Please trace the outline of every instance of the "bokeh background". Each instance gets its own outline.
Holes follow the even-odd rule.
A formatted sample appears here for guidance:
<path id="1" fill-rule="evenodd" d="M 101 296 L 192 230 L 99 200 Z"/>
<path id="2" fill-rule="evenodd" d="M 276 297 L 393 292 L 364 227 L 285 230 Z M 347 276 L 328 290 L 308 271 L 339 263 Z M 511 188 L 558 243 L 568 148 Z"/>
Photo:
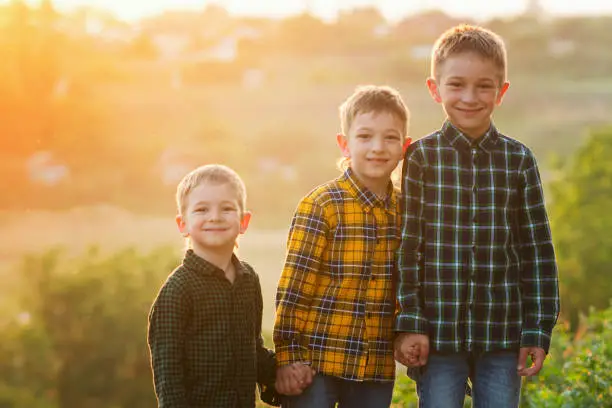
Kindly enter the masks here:
<path id="1" fill-rule="evenodd" d="M 477 23 L 502 34 L 508 47 L 510 91 L 494 119 L 499 130 L 528 144 L 539 159 L 560 267 L 563 308 L 550 357 L 540 378 L 525 381 L 523 405 L 535 407 L 612 407 L 612 312 L 610 308 L 612 257 L 612 34 L 612 6 L 595 2 L 497 1 L 488 6 L 475 2 L 311 1 L 259 2 L 223 1 L 146 2 L 66 0 L 58 1 L 0 1 L 0 408 L 134 408 L 155 406 L 145 338 L 147 311 L 161 283 L 179 261 L 184 244 L 174 225 L 176 183 L 190 168 L 207 163 L 223 163 L 236 169 L 245 180 L 254 217 L 249 231 L 240 242 L 240 255 L 253 264 L 261 277 L 265 302 L 264 327 L 268 340 L 273 321 L 274 294 L 283 261 L 288 223 L 299 198 L 316 185 L 338 175 L 335 135 L 339 130 L 338 106 L 359 84 L 386 84 L 399 88 L 412 113 L 410 135 L 416 139 L 438 128 L 444 119 L 441 109 L 430 98 L 425 87 L 432 43 L 442 31 L 458 23 Z M 397 406 L 415 406 L 413 384 L 400 374 L 394 399 Z"/>

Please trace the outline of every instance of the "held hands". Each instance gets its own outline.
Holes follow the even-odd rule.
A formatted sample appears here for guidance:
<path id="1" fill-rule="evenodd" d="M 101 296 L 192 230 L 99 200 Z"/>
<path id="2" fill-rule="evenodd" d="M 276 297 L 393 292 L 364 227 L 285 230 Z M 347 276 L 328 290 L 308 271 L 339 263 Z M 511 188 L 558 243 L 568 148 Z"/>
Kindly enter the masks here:
<path id="1" fill-rule="evenodd" d="M 426 365 L 429 353 L 429 340 L 427 335 L 412 333 L 402 333 L 395 339 L 394 348 L 394 356 L 395 360 L 408 367 L 418 367 Z"/>
<path id="2" fill-rule="evenodd" d="M 301 394 L 312 382 L 313 378 L 316 373 L 310 366 L 302 363 L 294 363 L 289 365 L 283 366 L 277 369 L 275 387 L 277 392 L 281 394 L 292 396 Z"/>
<path id="3" fill-rule="evenodd" d="M 520 376 L 532 376 L 537 375 L 543 366 L 544 361 L 546 357 L 546 353 L 544 349 L 537 347 L 520 347 L 517 371 Z M 527 367 L 527 356 L 531 357 L 532 363 L 530 367 Z"/>

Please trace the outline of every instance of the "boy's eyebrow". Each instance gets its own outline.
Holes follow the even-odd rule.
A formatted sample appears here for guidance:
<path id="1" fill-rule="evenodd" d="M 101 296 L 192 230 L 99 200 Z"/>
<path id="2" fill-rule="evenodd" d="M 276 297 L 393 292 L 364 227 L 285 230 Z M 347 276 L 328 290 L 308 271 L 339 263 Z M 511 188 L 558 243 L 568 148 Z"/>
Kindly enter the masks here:
<path id="1" fill-rule="evenodd" d="M 201 200 L 194 203 L 194 206 L 210 204 L 210 202 L 206 200 Z M 223 200 L 218 203 L 223 204 L 228 204 L 235 205 L 235 202 L 232 200 Z"/>
<path id="2" fill-rule="evenodd" d="M 457 76 L 452 76 L 445 79 L 448 81 L 457 80 L 465 80 L 465 77 Z M 490 81 L 495 82 L 495 78 L 487 77 L 481 77 L 476 79 L 478 80 L 476 81 Z"/>
<path id="3" fill-rule="evenodd" d="M 369 131 L 370 132 L 374 132 L 374 129 L 373 129 L 369 127 L 360 127 L 355 130 L 358 132 L 365 132 Z M 392 128 L 386 128 L 388 129 L 384 129 L 383 132 L 387 132 L 392 131 L 398 133 L 402 133 L 397 130 L 398 129 Z"/>

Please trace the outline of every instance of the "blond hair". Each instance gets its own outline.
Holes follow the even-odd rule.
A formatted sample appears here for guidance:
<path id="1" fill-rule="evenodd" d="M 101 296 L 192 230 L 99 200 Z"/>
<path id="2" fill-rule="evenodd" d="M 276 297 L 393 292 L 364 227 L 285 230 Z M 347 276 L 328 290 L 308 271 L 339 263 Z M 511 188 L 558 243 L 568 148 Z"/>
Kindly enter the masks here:
<path id="1" fill-rule="evenodd" d="M 386 86 L 366 85 L 357 87 L 353 93 L 339 107 L 341 130 L 344 135 L 348 135 L 351 126 L 355 118 L 358 114 L 374 112 L 378 113 L 383 112 L 387 112 L 396 116 L 402 122 L 402 137 L 406 137 L 408 133 L 408 125 L 410 117 L 409 111 L 406 106 L 398 91 L 392 87 Z"/>
<path id="2" fill-rule="evenodd" d="M 507 73 L 507 54 L 505 45 L 503 39 L 497 34 L 485 28 L 472 25 L 463 24 L 451 28 L 444 32 L 436 41 L 433 48 L 431 58 L 431 76 L 439 80 L 439 69 L 449 57 L 463 53 L 475 53 L 481 57 L 490 61 L 498 68 L 500 75 L 500 84 L 506 81 Z"/>
<path id="3" fill-rule="evenodd" d="M 189 173 L 180 181 L 177 188 L 176 197 L 177 209 L 179 214 L 183 215 L 188 204 L 188 197 L 192 190 L 205 183 L 220 184 L 228 184 L 234 191 L 238 200 L 240 213 L 243 214 L 246 208 L 246 188 L 244 183 L 240 176 L 233 170 L 226 166 L 218 164 L 211 164 L 200 166 Z"/>

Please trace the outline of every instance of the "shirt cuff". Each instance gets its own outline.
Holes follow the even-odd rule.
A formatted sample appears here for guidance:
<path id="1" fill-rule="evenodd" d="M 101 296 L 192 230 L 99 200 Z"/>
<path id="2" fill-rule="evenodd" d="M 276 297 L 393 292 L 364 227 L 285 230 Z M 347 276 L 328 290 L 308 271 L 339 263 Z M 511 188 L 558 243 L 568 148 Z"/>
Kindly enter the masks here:
<path id="1" fill-rule="evenodd" d="M 527 347 L 538 347 L 544 349 L 547 354 L 550 348 L 551 338 L 551 334 L 545 331 L 538 329 L 523 329 L 521 336 L 521 343 L 520 345 L 522 348 Z"/>
<path id="2" fill-rule="evenodd" d="M 275 347 L 277 367 L 281 367 L 286 365 L 290 365 L 296 363 L 308 363 L 306 356 L 307 356 L 307 349 L 295 343 L 284 345 L 276 345 Z"/>
<path id="3" fill-rule="evenodd" d="M 404 332 L 421 334 L 428 335 L 428 324 L 427 320 L 419 316 L 409 315 L 398 315 L 396 319 L 395 330 L 397 332 Z"/>

